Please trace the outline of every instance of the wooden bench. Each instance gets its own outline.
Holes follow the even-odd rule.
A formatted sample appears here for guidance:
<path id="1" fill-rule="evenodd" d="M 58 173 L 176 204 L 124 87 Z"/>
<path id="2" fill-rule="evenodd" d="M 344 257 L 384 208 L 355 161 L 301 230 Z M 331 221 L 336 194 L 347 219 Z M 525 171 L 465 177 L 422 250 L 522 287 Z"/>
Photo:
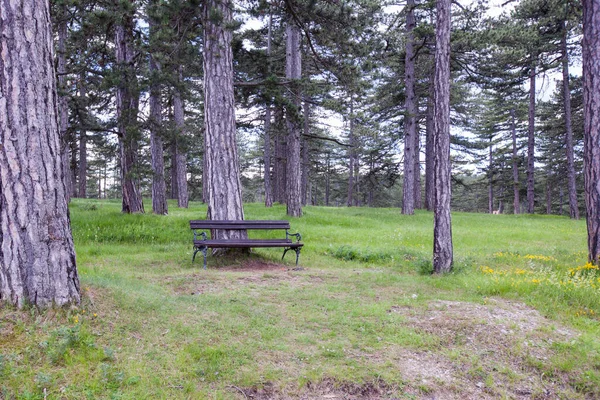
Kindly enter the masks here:
<path id="1" fill-rule="evenodd" d="M 206 262 L 207 252 L 209 248 L 240 248 L 279 247 L 284 249 L 282 260 L 290 249 L 296 251 L 296 265 L 298 265 L 299 256 L 302 245 L 300 233 L 289 233 L 290 225 L 288 221 L 282 220 L 265 220 L 243 221 L 213 220 L 191 220 L 190 227 L 194 233 L 194 251 L 192 262 L 194 262 L 197 253 L 202 252 L 204 259 L 204 269 L 206 269 Z M 277 239 L 209 239 L 205 231 L 207 230 L 285 230 L 285 238 Z M 292 241 L 291 237 L 295 237 L 296 241 Z"/>

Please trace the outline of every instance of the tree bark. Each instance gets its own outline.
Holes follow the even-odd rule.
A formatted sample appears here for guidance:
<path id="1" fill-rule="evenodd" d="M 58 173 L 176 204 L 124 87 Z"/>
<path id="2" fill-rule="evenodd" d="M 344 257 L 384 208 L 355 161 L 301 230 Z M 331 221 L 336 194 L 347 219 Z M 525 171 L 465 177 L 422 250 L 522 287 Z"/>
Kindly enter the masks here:
<path id="1" fill-rule="evenodd" d="M 328 206 L 330 205 L 330 194 L 331 190 L 330 173 L 331 162 L 330 157 L 331 159 L 330 153 L 326 153 L 326 161 L 325 182 L 325 205 Z"/>
<path id="2" fill-rule="evenodd" d="M 264 150 L 263 154 L 264 170 L 264 181 L 265 203 L 265 207 L 273 207 L 273 188 L 271 170 L 271 149 L 272 151 L 271 142 L 271 96 L 269 94 L 265 110 L 264 133 Z M 271 60 L 272 38 L 272 14 L 270 9 L 269 11 L 269 17 L 267 39 L 267 70 L 270 76 L 271 70 Z"/>
<path id="3" fill-rule="evenodd" d="M 0 0 L 0 99 L 0 303 L 6 302 L 21 307 L 30 304 L 40 307 L 78 303 L 80 299 L 80 289 L 66 197 L 67 188 L 63 178 L 64 173 L 61 155 L 60 133 L 58 124 L 57 89 L 53 66 L 52 39 L 48 1 L 20 0 Z"/>
<path id="4" fill-rule="evenodd" d="M 535 184 L 534 180 L 535 166 L 535 127 L 536 87 L 536 66 L 533 62 L 530 72 L 529 108 L 528 129 L 528 142 L 527 165 L 527 212 L 531 214 L 534 213 L 535 199 Z"/>
<path id="5" fill-rule="evenodd" d="M 80 131 L 79 144 L 79 149 L 78 180 L 78 189 L 77 193 L 79 198 L 87 198 L 87 133 L 85 128 L 87 121 L 84 120 Z M 80 77 L 79 88 L 80 96 L 85 107 L 84 116 L 87 116 L 88 109 L 87 93 L 87 89 L 85 81 L 85 74 L 82 73 Z"/>
<path id="6" fill-rule="evenodd" d="M 349 137 L 348 157 L 349 161 L 348 172 L 348 180 L 347 203 L 347 207 L 352 207 L 354 203 L 354 177 L 356 154 L 356 140 L 354 130 L 354 120 L 353 99 L 351 96 L 350 105 Z"/>
<path id="7" fill-rule="evenodd" d="M 450 133 L 450 41 L 451 19 L 451 0 L 437 0 L 435 68 L 434 133 L 434 182 L 435 188 L 433 265 L 434 273 L 443 273 L 451 271 L 453 262 L 453 249 L 450 207 L 451 197 Z"/>
<path id="8" fill-rule="evenodd" d="M 271 177 L 271 109 L 271 105 L 267 103 L 265 111 L 264 132 L 264 151 L 263 155 L 264 169 L 264 180 L 265 202 L 265 207 L 273 207 L 273 187 Z"/>
<path id="9" fill-rule="evenodd" d="M 275 146 L 274 151 L 273 180 L 273 189 L 274 201 L 275 201 L 281 204 L 286 204 L 286 166 L 287 162 L 285 133 L 284 122 L 284 112 L 282 106 L 276 106 L 274 114 L 275 130 L 274 144 Z"/>
<path id="10" fill-rule="evenodd" d="M 433 67 L 429 82 L 429 90 L 426 114 L 426 132 L 425 155 L 425 208 L 429 211 L 433 211 L 434 205 L 434 122 L 434 90 L 435 86 L 434 84 L 435 70 Z"/>
<path id="11" fill-rule="evenodd" d="M 571 95 L 570 88 L 569 79 L 567 39 L 567 23 L 565 20 L 564 24 L 563 33 L 561 41 L 562 54 L 563 93 L 565 116 L 565 145 L 567 164 L 568 190 L 570 211 L 570 217 L 573 219 L 579 219 L 579 208 L 577 199 L 576 176 L 575 174 L 574 159 L 572 121 Z"/>
<path id="12" fill-rule="evenodd" d="M 511 122 L 512 150 L 512 163 L 513 185 L 513 202 L 514 214 L 519 214 L 520 202 L 520 186 L 518 166 L 518 159 L 517 146 L 516 133 L 515 110 L 513 109 L 510 110 Z"/>
<path id="13" fill-rule="evenodd" d="M 232 21 L 232 4 L 230 0 L 207 0 L 204 9 L 204 62 L 205 126 L 206 160 L 205 183 L 207 190 L 208 220 L 243 220 L 244 216 L 236 138 L 235 107 L 234 101 L 233 78 L 232 32 L 229 26 Z M 245 238 L 247 231 L 234 230 L 218 230 L 213 232 L 213 239 Z M 214 255 L 223 251 L 213 251 Z"/>
<path id="14" fill-rule="evenodd" d="M 302 206 L 306 206 L 308 204 L 309 194 L 309 177 L 310 173 L 309 154 L 309 142 L 306 136 L 302 140 L 302 176 L 301 180 L 302 200 Z M 303 130 L 305 135 L 310 135 L 310 103 L 306 98 L 303 104 L 303 109 L 304 125 Z"/>
<path id="15" fill-rule="evenodd" d="M 161 136 L 162 114 L 162 108 L 160 96 L 160 84 L 156 81 L 160 72 L 160 66 L 156 61 L 154 55 L 151 54 L 149 67 L 151 78 L 155 81 L 151 84 L 149 101 L 150 113 L 149 119 L 150 125 L 150 137 L 151 161 L 153 174 L 152 185 L 152 209 L 154 214 L 163 215 L 168 214 L 168 208 L 166 194 L 166 188 L 164 168 L 164 156 L 163 141 Z M 150 28 L 152 31 L 152 23 Z"/>
<path id="16" fill-rule="evenodd" d="M 183 83 L 183 74 L 181 65 L 178 69 L 178 81 L 179 85 L 175 90 L 173 96 L 173 108 L 174 120 L 176 128 L 176 133 L 173 146 L 174 152 L 172 155 L 172 167 L 174 171 L 172 183 L 176 189 L 175 195 L 177 199 L 178 208 L 188 208 L 189 202 L 189 194 L 187 180 L 187 155 L 183 148 L 181 141 L 185 134 L 184 104 L 180 87 Z"/>
<path id="17" fill-rule="evenodd" d="M 494 211 L 494 201 L 493 178 L 493 151 L 492 138 L 490 137 L 489 153 L 488 176 L 488 211 L 491 215 Z"/>
<path id="18" fill-rule="evenodd" d="M 60 4 L 57 19 L 58 24 L 57 61 L 58 89 L 58 107 L 59 111 L 58 120 L 61 143 L 61 155 L 63 174 L 67 190 L 65 193 L 68 202 L 75 193 L 70 192 L 73 186 L 72 179 L 70 159 L 70 136 L 68 131 L 69 125 L 69 113 L 68 100 L 66 58 L 66 45 L 68 33 L 68 20 L 66 4 Z"/>
<path id="19" fill-rule="evenodd" d="M 414 160 L 415 164 L 414 169 L 415 173 L 414 174 L 415 181 L 414 182 L 414 203 L 415 209 L 422 209 L 422 196 L 421 189 L 420 156 L 420 137 L 419 130 L 417 125 L 415 129 L 415 142 L 414 147 L 415 155 Z M 416 101 L 418 105 L 418 100 L 416 100 Z"/>
<path id="20" fill-rule="evenodd" d="M 586 203 L 587 211 L 586 215 L 588 235 L 588 261 L 597 264 L 600 260 L 600 0 L 583 0 L 583 80 L 584 114 L 584 166 Z"/>
<path id="21" fill-rule="evenodd" d="M 405 59 L 405 98 L 405 107 L 404 126 L 405 130 L 404 151 L 404 164 L 403 197 L 402 214 L 409 215 L 414 214 L 415 202 L 415 143 L 417 108 L 415 92 L 415 59 L 413 30 L 416 24 L 414 14 L 415 0 L 407 0 L 406 34 Z"/>
<path id="22" fill-rule="evenodd" d="M 302 216 L 301 191 L 301 172 L 300 141 L 301 132 L 300 119 L 301 96 L 300 89 L 301 69 L 300 30 L 296 23 L 290 19 L 287 24 L 286 31 L 286 77 L 291 81 L 290 88 L 290 97 L 286 108 L 287 144 L 286 185 L 286 196 L 287 216 L 298 217 Z"/>
<path id="23" fill-rule="evenodd" d="M 139 105 L 139 92 L 134 64 L 133 33 L 134 22 L 131 10 L 121 9 L 118 22 L 115 28 L 115 44 L 117 69 L 119 73 L 119 80 L 116 92 L 116 107 L 118 131 L 120 150 L 122 197 L 122 212 L 127 213 L 143 213 L 144 209 L 141 195 L 139 191 L 136 169 L 137 167 L 139 131 L 137 120 Z"/>

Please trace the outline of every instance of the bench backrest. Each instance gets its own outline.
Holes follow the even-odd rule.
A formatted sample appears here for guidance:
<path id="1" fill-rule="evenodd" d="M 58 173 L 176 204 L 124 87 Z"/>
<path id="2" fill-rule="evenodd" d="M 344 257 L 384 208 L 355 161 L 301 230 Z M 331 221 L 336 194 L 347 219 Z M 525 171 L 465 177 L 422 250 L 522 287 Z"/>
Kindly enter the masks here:
<path id="1" fill-rule="evenodd" d="M 213 229 L 236 230 L 259 229 L 290 229 L 289 221 L 283 220 L 248 220 L 244 221 L 226 220 L 190 220 L 190 229 Z"/>

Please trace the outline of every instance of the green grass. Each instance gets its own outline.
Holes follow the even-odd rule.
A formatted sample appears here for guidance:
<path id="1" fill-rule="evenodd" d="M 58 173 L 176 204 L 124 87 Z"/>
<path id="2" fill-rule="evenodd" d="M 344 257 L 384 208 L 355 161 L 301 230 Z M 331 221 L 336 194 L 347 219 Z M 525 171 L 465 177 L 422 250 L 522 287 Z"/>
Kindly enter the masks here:
<path id="1" fill-rule="evenodd" d="M 600 274 L 595 268 L 583 268 L 586 259 L 585 222 L 547 216 L 518 216 L 453 213 L 455 259 L 454 272 L 442 277 L 431 275 L 432 215 L 424 211 L 405 217 L 396 209 L 306 207 L 304 217 L 291 220 L 292 230 L 301 232 L 305 245 L 300 258 L 301 270 L 294 270 L 292 255 L 282 263 L 280 249 L 259 249 L 249 256 L 208 258 L 209 270 L 203 271 L 201 260 L 191 263 L 191 236 L 188 220 L 205 218 L 206 206 L 195 202 L 185 211 L 171 204 L 169 216 L 120 214 L 120 201 L 74 200 L 70 206 L 83 298 L 80 307 L 49 311 L 0 309 L 0 399 L 87 398 L 244 398 L 254 393 L 264 397 L 336 394 L 359 397 L 373 392 L 383 398 L 417 398 L 438 393 L 458 397 L 513 397 L 526 392 L 533 398 L 548 396 L 571 398 L 600 397 Z M 246 219 L 287 219 L 283 205 L 267 209 L 259 204 L 246 204 Z M 451 379 L 434 377 L 450 370 Z"/>

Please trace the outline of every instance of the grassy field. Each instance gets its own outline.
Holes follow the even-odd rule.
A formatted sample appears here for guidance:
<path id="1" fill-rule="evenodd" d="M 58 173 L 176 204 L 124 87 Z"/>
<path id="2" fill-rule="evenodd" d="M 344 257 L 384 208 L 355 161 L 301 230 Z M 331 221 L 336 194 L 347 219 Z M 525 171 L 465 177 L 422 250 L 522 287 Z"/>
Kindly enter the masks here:
<path id="1" fill-rule="evenodd" d="M 0 399 L 167 399 L 178 398 L 201 399 L 393 399 L 600 398 L 600 271 L 586 262 L 585 222 L 560 217 L 492 215 L 453 213 L 455 272 L 443 277 L 431 276 L 432 214 L 423 212 L 403 217 L 398 209 L 306 207 L 304 217 L 290 221 L 294 230 L 301 231 L 305 245 L 297 269 L 291 255 L 281 263 L 281 249 L 260 249 L 247 256 L 208 259 L 209 269 L 203 270 L 200 256 L 193 265 L 189 219 L 203 219 L 207 208 L 198 202 L 183 211 L 170 204 L 170 216 L 121 215 L 119 202 L 74 199 L 70 208 L 83 296 L 81 306 L 51 311 L 0 309 Z M 285 208 L 246 204 L 246 219 L 285 219 Z"/>

